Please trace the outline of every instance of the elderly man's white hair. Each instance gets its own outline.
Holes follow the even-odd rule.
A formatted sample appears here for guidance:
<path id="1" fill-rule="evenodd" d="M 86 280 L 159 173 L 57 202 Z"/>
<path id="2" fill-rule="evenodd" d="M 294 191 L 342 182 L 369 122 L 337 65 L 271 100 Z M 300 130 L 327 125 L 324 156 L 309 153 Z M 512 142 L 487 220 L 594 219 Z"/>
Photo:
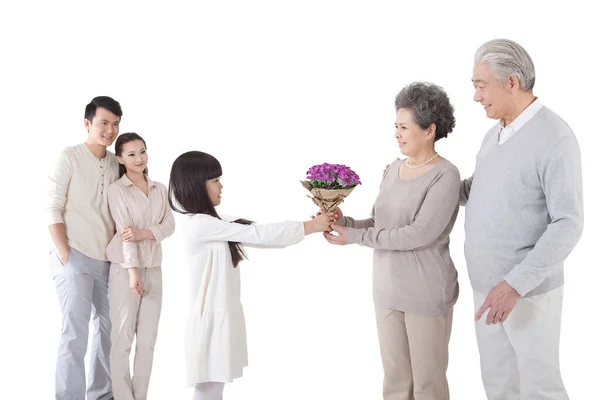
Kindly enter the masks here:
<path id="1" fill-rule="evenodd" d="M 505 39 L 496 39 L 484 43 L 477 51 L 475 55 L 475 64 L 489 64 L 494 74 L 499 80 L 504 81 L 511 76 L 515 76 L 520 82 L 522 88 L 527 91 L 532 89 L 535 83 L 535 70 L 533 62 L 531 58 L 524 48 L 515 42 Z"/>

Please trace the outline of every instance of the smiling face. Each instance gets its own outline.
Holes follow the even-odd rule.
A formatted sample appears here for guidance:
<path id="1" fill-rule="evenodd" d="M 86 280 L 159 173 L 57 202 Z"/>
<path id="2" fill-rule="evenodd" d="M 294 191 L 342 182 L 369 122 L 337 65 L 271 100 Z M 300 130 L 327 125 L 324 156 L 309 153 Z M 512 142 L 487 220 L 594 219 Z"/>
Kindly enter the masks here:
<path id="1" fill-rule="evenodd" d="M 89 132 L 88 142 L 106 147 L 109 147 L 115 140 L 119 132 L 120 117 L 119 117 L 107 109 L 99 107 L 91 121 L 87 119 L 84 120 L 84 125 Z"/>
<path id="2" fill-rule="evenodd" d="M 510 85 L 504 83 L 496 78 L 493 73 L 491 66 L 488 64 L 475 64 L 473 71 L 473 76 L 472 80 L 475 90 L 474 101 L 478 102 L 483 106 L 488 118 L 499 120 L 504 119 L 509 115 L 513 107 L 513 100 Z"/>
<path id="3" fill-rule="evenodd" d="M 128 172 L 139 173 L 143 173 L 148 163 L 148 157 L 144 142 L 141 140 L 134 140 L 126 142 L 122 146 L 120 156 L 117 156 L 117 159 L 120 164 L 124 165 Z"/>
<path id="4" fill-rule="evenodd" d="M 397 111 L 397 116 L 395 124 L 396 130 L 395 136 L 399 144 L 401 153 L 409 157 L 413 157 L 424 152 L 430 145 L 431 147 L 435 137 L 435 129 L 433 126 L 423 130 L 414 120 L 413 110 L 401 108 Z"/>
<path id="5" fill-rule="evenodd" d="M 206 180 L 206 187 L 209 198 L 214 207 L 218 206 L 221 202 L 221 194 L 223 186 L 221 182 L 220 177 L 217 178 Z"/>

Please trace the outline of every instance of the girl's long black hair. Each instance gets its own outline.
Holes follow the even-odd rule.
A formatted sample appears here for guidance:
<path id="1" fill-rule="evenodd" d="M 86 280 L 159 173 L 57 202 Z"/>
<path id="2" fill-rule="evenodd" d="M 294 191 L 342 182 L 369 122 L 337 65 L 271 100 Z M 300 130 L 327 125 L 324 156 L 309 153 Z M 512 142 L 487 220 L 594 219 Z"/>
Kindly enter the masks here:
<path id="1" fill-rule="evenodd" d="M 218 160 L 210 154 L 198 151 L 190 151 L 179 156 L 173 163 L 170 175 L 169 190 L 169 204 L 174 211 L 184 214 L 206 214 L 221 219 L 217 213 L 210 199 L 206 186 L 207 181 L 220 177 L 222 174 L 222 169 Z M 242 259 L 246 258 L 246 255 L 238 242 L 228 242 L 234 267 L 236 267 Z M 239 219 L 233 222 L 247 225 L 253 222 L 243 219 Z"/>

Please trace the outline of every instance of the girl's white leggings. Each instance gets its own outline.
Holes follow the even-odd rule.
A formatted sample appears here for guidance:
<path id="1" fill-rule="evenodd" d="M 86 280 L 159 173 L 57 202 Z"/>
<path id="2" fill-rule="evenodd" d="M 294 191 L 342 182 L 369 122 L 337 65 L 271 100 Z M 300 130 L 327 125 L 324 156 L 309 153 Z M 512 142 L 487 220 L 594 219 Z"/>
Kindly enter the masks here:
<path id="1" fill-rule="evenodd" d="M 222 397 L 225 383 L 221 382 L 205 382 L 197 384 L 195 388 L 193 400 L 222 400 Z"/>

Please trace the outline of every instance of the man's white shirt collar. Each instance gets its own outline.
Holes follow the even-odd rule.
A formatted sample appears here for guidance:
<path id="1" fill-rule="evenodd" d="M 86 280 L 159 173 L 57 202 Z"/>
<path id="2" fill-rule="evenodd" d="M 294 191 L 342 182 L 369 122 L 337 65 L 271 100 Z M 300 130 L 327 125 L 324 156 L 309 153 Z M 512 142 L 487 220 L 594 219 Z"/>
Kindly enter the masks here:
<path id="1" fill-rule="evenodd" d="M 522 112 L 517 117 L 512 123 L 505 127 L 502 125 L 502 121 L 499 121 L 500 130 L 498 139 L 498 143 L 501 144 L 505 143 L 509 138 L 521 128 L 529 121 L 533 118 L 542 107 L 541 100 L 537 99 L 531 104 Z"/>

